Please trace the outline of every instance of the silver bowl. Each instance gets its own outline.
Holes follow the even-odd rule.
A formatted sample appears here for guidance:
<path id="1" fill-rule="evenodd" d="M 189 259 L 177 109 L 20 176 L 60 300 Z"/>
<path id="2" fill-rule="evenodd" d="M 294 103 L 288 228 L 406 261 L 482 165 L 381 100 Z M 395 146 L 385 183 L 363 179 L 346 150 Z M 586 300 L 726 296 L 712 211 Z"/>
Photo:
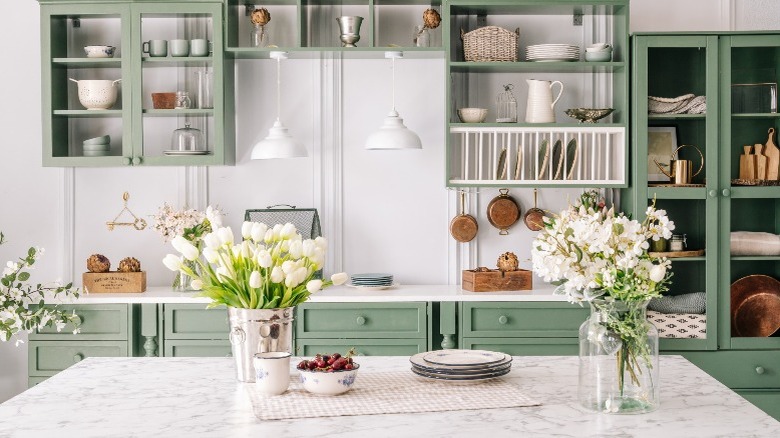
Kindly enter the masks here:
<path id="1" fill-rule="evenodd" d="M 615 110 L 612 108 L 596 109 L 586 108 L 575 108 L 564 110 L 567 115 L 580 121 L 580 123 L 594 123 L 610 114 Z"/>

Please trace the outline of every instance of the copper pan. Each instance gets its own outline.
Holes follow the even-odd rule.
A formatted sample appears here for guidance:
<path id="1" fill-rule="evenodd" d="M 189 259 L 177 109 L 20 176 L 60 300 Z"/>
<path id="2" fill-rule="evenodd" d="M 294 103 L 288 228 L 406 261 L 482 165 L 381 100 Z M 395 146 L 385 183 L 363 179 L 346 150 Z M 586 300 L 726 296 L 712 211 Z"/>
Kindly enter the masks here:
<path id="1" fill-rule="evenodd" d="M 731 285 L 731 329 L 733 337 L 769 337 L 780 330 L 780 282 L 772 277 L 764 275 L 751 275 L 739 279 Z"/>

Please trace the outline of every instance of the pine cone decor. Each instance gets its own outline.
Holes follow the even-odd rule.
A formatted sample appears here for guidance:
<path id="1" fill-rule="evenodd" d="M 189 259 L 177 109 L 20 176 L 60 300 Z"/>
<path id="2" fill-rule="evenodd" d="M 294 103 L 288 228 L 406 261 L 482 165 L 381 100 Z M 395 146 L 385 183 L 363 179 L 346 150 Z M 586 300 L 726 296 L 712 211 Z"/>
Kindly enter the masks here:
<path id="1" fill-rule="evenodd" d="M 87 268 L 89 272 L 98 273 L 108 272 L 110 269 L 110 262 L 108 258 L 103 255 L 99 254 L 92 254 L 87 260 Z"/>
<path id="2" fill-rule="evenodd" d="M 434 9 L 428 9 L 424 10 L 423 17 L 424 27 L 426 28 L 433 29 L 437 28 L 441 22 L 441 17 L 439 13 Z"/>
<path id="3" fill-rule="evenodd" d="M 258 8 L 251 12 L 250 18 L 252 23 L 263 26 L 267 24 L 271 20 L 271 16 L 268 10 L 264 8 Z"/>
<path id="4" fill-rule="evenodd" d="M 128 257 L 121 260 L 119 264 L 118 271 L 123 272 L 141 272 L 141 267 L 140 262 L 136 259 L 132 257 Z"/>
<path id="5" fill-rule="evenodd" d="M 503 272 L 514 271 L 518 269 L 519 263 L 517 256 L 511 252 L 507 252 L 501 255 L 500 255 L 497 261 L 497 266 L 499 270 Z"/>

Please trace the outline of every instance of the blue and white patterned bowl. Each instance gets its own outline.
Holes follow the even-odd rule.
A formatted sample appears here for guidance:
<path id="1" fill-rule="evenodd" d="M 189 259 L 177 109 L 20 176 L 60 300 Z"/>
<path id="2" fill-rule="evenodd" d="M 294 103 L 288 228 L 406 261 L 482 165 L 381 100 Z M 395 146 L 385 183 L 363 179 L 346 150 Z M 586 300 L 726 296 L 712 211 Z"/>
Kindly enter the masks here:
<path id="1" fill-rule="evenodd" d="M 299 370 L 300 374 L 300 380 L 304 388 L 311 393 L 321 395 L 337 395 L 342 394 L 350 390 L 354 385 L 359 367 L 358 363 L 353 363 L 354 367 L 352 370 L 342 370 L 330 372 Z"/>
<path id="2" fill-rule="evenodd" d="M 114 56 L 115 48 L 114 46 L 97 45 L 95 46 L 84 46 L 85 53 L 88 58 L 111 58 Z"/>

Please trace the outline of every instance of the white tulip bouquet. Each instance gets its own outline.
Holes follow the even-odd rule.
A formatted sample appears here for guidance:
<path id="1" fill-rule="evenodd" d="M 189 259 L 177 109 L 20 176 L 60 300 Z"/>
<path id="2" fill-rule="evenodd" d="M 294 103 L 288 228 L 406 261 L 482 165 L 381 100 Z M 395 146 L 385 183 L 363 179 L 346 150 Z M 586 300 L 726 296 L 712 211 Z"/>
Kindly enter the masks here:
<path id="1" fill-rule="evenodd" d="M 202 237 L 205 247 L 201 250 L 182 235 L 172 239 L 172 245 L 181 255 L 168 254 L 162 262 L 173 271 L 179 271 L 194 278 L 193 288 L 203 290 L 202 295 L 211 298 L 212 302 L 209 307 L 224 305 L 231 307 L 250 309 L 271 309 L 295 306 L 306 301 L 310 295 L 328 286 L 343 284 L 347 279 L 347 273 L 335 274 L 325 281 L 316 278 L 315 274 L 324 264 L 327 242 L 323 237 L 303 240 L 293 224 L 278 224 L 272 227 L 258 222 L 244 222 L 241 229 L 243 241 L 235 244 L 233 230 L 229 227 L 220 227 Z M 195 262 L 200 269 L 192 270 L 185 261 Z"/>

